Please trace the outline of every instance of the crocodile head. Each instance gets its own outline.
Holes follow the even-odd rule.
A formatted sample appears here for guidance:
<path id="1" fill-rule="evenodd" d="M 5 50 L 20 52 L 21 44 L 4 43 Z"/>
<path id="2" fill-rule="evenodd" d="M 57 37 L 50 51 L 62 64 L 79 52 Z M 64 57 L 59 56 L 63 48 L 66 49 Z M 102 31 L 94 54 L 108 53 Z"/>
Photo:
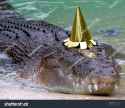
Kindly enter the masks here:
<path id="1" fill-rule="evenodd" d="M 44 60 L 43 58 L 40 67 L 39 65 L 38 78 L 39 80 L 48 90 L 61 92 L 68 93 L 86 94 L 103 95 L 110 95 L 113 91 L 115 87 L 119 80 L 119 76 L 120 68 L 116 62 L 111 58 L 108 58 L 105 53 L 101 54 L 96 54 L 96 57 L 94 58 L 90 58 L 84 55 L 73 49 L 74 50 L 65 49 L 64 51 L 63 49 L 54 54 L 44 58 Z M 87 50 L 84 50 L 84 52 L 87 52 Z M 98 52 L 97 50 L 94 52 Z"/>

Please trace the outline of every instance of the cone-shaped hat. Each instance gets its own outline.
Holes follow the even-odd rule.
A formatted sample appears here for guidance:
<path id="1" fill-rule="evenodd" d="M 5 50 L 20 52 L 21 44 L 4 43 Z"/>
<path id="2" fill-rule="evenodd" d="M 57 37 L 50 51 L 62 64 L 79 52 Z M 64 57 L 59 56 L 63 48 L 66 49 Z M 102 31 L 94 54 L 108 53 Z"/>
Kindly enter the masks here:
<path id="1" fill-rule="evenodd" d="M 65 40 L 65 46 L 71 47 L 75 47 L 79 45 L 80 45 L 81 50 L 82 49 L 86 49 L 87 47 L 90 48 L 94 45 L 96 44 L 92 39 L 92 37 L 87 27 L 87 25 L 85 21 L 83 16 L 82 15 L 80 8 L 79 6 L 76 10 L 76 12 L 73 23 L 71 34 L 68 40 Z"/>
<path id="2" fill-rule="evenodd" d="M 87 30 L 87 26 L 83 16 L 82 15 L 80 8 L 79 6 L 76 10 L 76 14 L 74 19 L 71 33 L 70 38 L 71 41 L 74 42 L 82 42 L 87 41 L 92 39 L 91 35 L 88 29 Z"/>

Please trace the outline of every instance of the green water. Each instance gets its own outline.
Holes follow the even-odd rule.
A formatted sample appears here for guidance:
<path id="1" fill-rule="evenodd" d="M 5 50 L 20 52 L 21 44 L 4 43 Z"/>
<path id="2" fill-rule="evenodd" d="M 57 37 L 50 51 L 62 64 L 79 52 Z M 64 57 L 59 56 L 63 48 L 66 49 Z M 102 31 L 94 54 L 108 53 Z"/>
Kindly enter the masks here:
<path id="1" fill-rule="evenodd" d="M 75 13 L 75 8 L 78 6 L 80 6 L 83 14 L 87 22 L 94 37 L 94 39 L 96 39 L 100 41 L 105 42 L 112 45 L 114 47 L 115 47 L 118 52 L 125 54 L 125 11 L 124 13 L 125 8 L 124 3 L 125 5 L 125 0 L 9 0 L 10 4 L 14 7 L 17 12 L 18 12 L 26 18 L 29 19 L 39 20 L 39 19 L 48 21 L 49 22 L 58 25 L 62 27 L 67 28 L 71 27 L 73 19 L 73 17 Z M 100 29 L 104 30 L 109 29 L 113 29 L 111 28 L 116 28 L 120 30 L 120 33 L 116 36 L 104 36 L 104 34 L 95 33 Z M 122 70 L 124 74 L 125 70 L 125 62 L 123 62 L 122 65 Z M 120 90 L 125 90 L 125 87 Z M 124 75 L 123 78 L 122 80 L 124 80 Z"/>
<path id="2" fill-rule="evenodd" d="M 72 25 L 73 17 L 75 12 L 75 8 L 78 6 L 80 6 L 83 14 L 86 20 L 88 25 L 90 25 L 90 29 L 95 39 L 99 39 L 98 40 L 107 42 L 114 45 L 116 48 L 120 47 L 122 52 L 125 53 L 124 48 L 125 50 L 125 43 L 124 45 L 125 40 L 124 36 L 125 32 L 125 11 L 124 13 L 125 8 L 124 3 L 125 5 L 125 0 L 9 0 L 9 1 L 16 10 L 18 12 L 26 17 L 26 18 L 31 19 L 38 20 L 40 19 L 45 20 L 49 22 L 66 28 L 71 26 Z M 103 36 L 103 34 L 95 34 L 96 31 L 100 29 L 110 29 L 113 28 L 119 28 L 121 31 L 119 35 L 115 37 L 108 36 L 108 37 Z"/>

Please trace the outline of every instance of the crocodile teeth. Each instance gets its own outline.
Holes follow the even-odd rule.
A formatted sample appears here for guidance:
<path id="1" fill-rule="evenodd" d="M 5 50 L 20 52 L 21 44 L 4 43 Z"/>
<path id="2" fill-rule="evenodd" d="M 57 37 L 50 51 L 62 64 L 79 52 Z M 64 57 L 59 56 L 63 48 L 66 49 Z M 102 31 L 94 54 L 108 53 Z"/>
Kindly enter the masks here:
<path id="1" fill-rule="evenodd" d="M 94 88 L 96 92 L 98 89 L 98 85 L 96 84 L 94 84 Z"/>
<path id="2" fill-rule="evenodd" d="M 76 84 L 74 83 L 76 82 L 73 82 L 73 86 L 74 88 Z"/>
<path id="3" fill-rule="evenodd" d="M 72 80 L 72 75 L 68 75 L 68 79 L 71 80 Z"/>
<path id="4" fill-rule="evenodd" d="M 79 87 L 79 83 L 76 83 L 76 87 Z"/>
<path id="5" fill-rule="evenodd" d="M 88 85 L 88 89 L 91 94 L 92 92 L 92 85 Z"/>
<path id="6" fill-rule="evenodd" d="M 116 89 L 118 89 L 118 85 L 116 83 L 115 88 Z"/>

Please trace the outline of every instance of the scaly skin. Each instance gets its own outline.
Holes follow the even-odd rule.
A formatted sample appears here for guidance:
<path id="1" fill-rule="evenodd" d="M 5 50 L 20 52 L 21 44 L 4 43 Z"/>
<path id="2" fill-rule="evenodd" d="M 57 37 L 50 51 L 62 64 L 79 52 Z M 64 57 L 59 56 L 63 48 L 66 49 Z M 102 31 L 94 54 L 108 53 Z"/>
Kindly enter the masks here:
<path id="1" fill-rule="evenodd" d="M 9 56 L 13 58 L 13 61 L 17 64 L 17 68 L 20 76 L 25 78 L 29 77 L 46 87 L 47 90 L 68 93 L 91 94 L 106 95 L 110 95 L 113 91 L 115 86 L 119 80 L 119 76 L 120 68 L 113 58 L 111 56 L 114 50 L 111 46 L 104 44 L 100 43 L 96 46 L 90 49 L 85 50 L 81 50 L 77 48 L 66 48 L 63 44 L 63 40 L 66 39 L 70 32 L 64 30 L 64 29 L 49 23 L 42 21 L 27 21 L 21 17 L 21 19 L 14 16 L 10 18 L 8 16 L 0 19 L 0 47 L 1 51 L 5 51 Z"/>

